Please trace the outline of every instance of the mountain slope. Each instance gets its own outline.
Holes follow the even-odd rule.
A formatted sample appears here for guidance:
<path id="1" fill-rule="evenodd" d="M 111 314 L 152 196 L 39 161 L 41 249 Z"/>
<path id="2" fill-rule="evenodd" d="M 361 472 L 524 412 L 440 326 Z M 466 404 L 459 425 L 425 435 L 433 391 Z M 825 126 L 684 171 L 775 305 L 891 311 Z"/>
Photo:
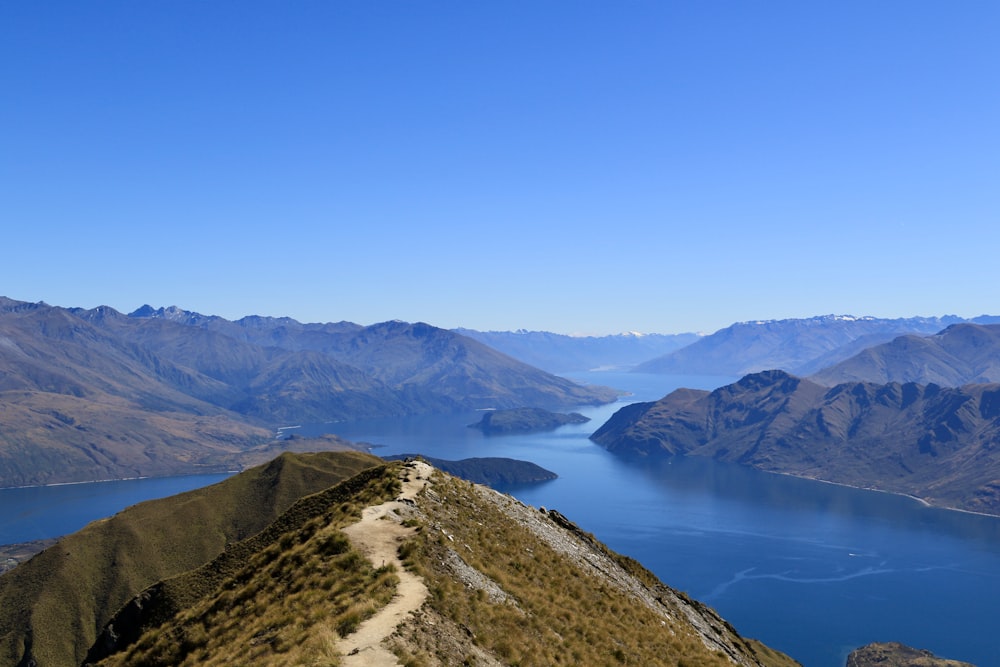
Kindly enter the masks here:
<path id="1" fill-rule="evenodd" d="M 298 498 L 331 486 L 381 462 L 378 458 L 355 452 L 286 455 L 217 484 L 169 498 L 135 505 L 106 520 L 95 522 L 0 577 L 0 665 L 22 664 L 28 652 L 41 667 L 80 664 L 102 628 L 117 610 L 138 592 L 162 579 L 175 576 L 212 560 L 232 544 L 256 534 L 277 519 Z"/>
<path id="2" fill-rule="evenodd" d="M 710 609 L 666 587 L 635 562 L 610 551 L 557 512 L 531 509 L 506 496 L 435 471 L 425 463 L 397 463 L 371 469 L 337 486 L 301 499 L 260 533 L 231 547 L 207 564 L 149 588 L 119 614 L 91 659 L 101 665 L 374 664 L 378 654 L 390 664 L 457 665 L 641 664 L 646 665 L 795 665 L 791 659 L 743 637 Z M 401 603 L 399 615 L 384 612 L 390 600 Z M 428 591 L 425 599 L 412 589 L 415 578 Z"/>
<path id="3" fill-rule="evenodd" d="M 865 346 L 875 345 L 905 334 L 929 335 L 962 320 L 956 317 L 891 319 L 829 315 L 811 318 L 747 322 L 734 324 L 673 353 L 646 362 L 634 368 L 636 372 L 671 374 L 701 374 L 737 376 L 769 369 L 780 369 L 799 374 L 814 372 L 823 366 L 831 365 L 858 352 L 857 341 L 862 339 Z"/>
<path id="4" fill-rule="evenodd" d="M 627 456 L 705 456 L 771 471 L 918 496 L 932 504 L 1000 515 L 1000 452 L 995 445 L 1000 439 L 1000 385 L 988 384 L 943 389 L 939 385 L 847 383 L 828 388 L 778 370 L 751 375 L 712 392 L 679 389 L 657 402 L 634 404 L 621 410 L 591 436 L 612 452 Z"/>
<path id="5" fill-rule="evenodd" d="M 1000 325 L 983 325 L 964 323 L 951 325 L 937 334 L 925 337 L 901 336 L 887 343 L 869 348 L 852 357 L 812 375 L 810 379 L 825 385 L 831 385 L 847 381 L 933 383 L 948 386 L 959 386 L 967 384 L 1000 382 Z"/>
<path id="6" fill-rule="evenodd" d="M 609 402 L 616 398 L 612 389 L 577 384 L 532 368 L 462 336 L 423 324 L 389 323 L 367 327 L 349 324 L 303 325 L 286 318 L 245 318 L 236 323 L 174 309 L 143 308 L 127 317 L 110 308 L 67 309 L 0 298 L 0 487 L 224 470 L 250 449 L 266 445 L 277 425 L 521 406 L 562 407 Z"/>

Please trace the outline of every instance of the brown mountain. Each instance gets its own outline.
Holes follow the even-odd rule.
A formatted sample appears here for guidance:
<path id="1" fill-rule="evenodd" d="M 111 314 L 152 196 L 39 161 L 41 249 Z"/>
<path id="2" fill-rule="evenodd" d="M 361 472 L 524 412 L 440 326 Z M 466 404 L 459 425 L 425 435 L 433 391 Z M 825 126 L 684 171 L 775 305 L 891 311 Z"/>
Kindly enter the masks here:
<path id="1" fill-rule="evenodd" d="M 832 385 L 847 381 L 932 383 L 948 386 L 959 386 L 967 384 L 1000 382 L 1000 325 L 984 325 L 964 323 L 952 325 L 932 336 L 901 336 L 887 343 L 868 348 L 848 359 L 811 375 L 810 379 L 825 385 Z"/>
<path id="2" fill-rule="evenodd" d="M 367 327 L 347 324 L 303 325 L 286 318 L 245 318 L 236 323 L 174 309 L 168 311 L 145 309 L 128 317 L 110 308 L 68 309 L 0 298 L 0 487 L 226 469 L 236 464 L 246 450 L 265 445 L 278 425 L 304 421 L 326 421 L 529 405 L 562 407 L 609 402 L 616 397 L 611 389 L 580 385 L 527 366 L 457 334 L 422 324 L 389 323 Z"/>
<path id="3" fill-rule="evenodd" d="M 847 383 L 830 388 L 776 370 L 747 375 L 738 382 L 711 392 L 681 389 L 656 402 L 634 404 L 619 411 L 593 435 L 592 439 L 622 456 L 705 456 L 769 471 L 912 495 L 937 505 L 1000 515 L 1000 385 L 984 384 L 945 389 L 939 385 Z"/>

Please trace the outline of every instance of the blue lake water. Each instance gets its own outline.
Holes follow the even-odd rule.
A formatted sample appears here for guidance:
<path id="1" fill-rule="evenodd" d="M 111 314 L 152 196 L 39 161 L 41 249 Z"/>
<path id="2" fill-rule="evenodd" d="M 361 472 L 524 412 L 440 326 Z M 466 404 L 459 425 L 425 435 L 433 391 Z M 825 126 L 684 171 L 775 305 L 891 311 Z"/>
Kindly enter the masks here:
<path id="1" fill-rule="evenodd" d="M 502 456 L 530 460 L 559 474 L 559 478 L 543 484 L 504 489 L 530 505 L 555 508 L 616 550 L 638 559 L 667 583 L 713 606 L 737 629 L 793 656 L 807 667 L 843 667 L 849 650 L 873 641 L 899 641 L 984 667 L 1000 663 L 1000 642 L 994 635 L 996 601 L 1000 595 L 1000 519 L 927 508 L 912 499 L 769 474 L 693 458 L 642 466 L 623 462 L 588 440 L 588 435 L 626 402 L 657 399 L 677 386 L 715 388 L 732 378 L 657 376 L 602 373 L 572 376 L 634 392 L 616 405 L 581 409 L 593 421 L 538 435 L 488 437 L 468 427 L 480 414 L 355 422 L 311 427 L 379 445 L 377 455 L 419 452 L 451 460 L 476 456 Z M 0 542 L 12 542 L 65 533 L 80 527 L 71 523 L 102 517 L 140 500 L 135 489 L 157 486 L 153 498 L 218 480 L 205 478 L 180 478 L 0 491 Z M 85 517 L 80 512 L 92 505 L 101 513 Z M 124 495 L 112 490 L 118 485 L 132 489 Z"/>

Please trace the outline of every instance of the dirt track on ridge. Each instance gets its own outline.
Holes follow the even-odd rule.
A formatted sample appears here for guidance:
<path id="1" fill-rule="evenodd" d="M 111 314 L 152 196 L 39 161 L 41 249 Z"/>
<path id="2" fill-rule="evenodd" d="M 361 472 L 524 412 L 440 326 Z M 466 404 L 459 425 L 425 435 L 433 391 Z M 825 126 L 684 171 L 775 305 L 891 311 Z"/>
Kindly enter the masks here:
<path id="1" fill-rule="evenodd" d="M 342 664 L 346 667 L 398 667 L 399 663 L 395 655 L 381 645 L 408 615 L 420 608 L 429 593 L 422 579 L 406 571 L 398 557 L 397 549 L 400 543 L 413 533 L 413 529 L 404 527 L 396 511 L 405 505 L 403 500 L 413 500 L 424 487 L 433 471 L 432 467 L 420 460 L 407 465 L 402 491 L 398 499 L 364 509 L 361 520 L 343 530 L 353 544 L 376 568 L 391 564 L 395 566 L 399 581 L 395 597 L 380 611 L 360 625 L 357 631 L 339 642 L 338 649 L 343 657 Z"/>

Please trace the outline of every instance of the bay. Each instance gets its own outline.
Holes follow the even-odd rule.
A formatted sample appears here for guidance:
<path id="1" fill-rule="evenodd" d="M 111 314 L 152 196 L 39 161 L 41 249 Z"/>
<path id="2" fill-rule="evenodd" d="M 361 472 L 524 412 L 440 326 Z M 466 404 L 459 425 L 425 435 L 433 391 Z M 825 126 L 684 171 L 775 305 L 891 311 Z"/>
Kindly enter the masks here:
<path id="1" fill-rule="evenodd" d="M 578 409 L 593 421 L 544 433 L 515 436 L 487 436 L 469 427 L 482 413 L 309 425 L 295 431 L 302 435 L 330 432 L 374 445 L 376 455 L 419 453 L 449 459 L 496 455 L 532 461 L 559 474 L 559 479 L 540 484 L 502 489 L 530 505 L 555 508 L 616 550 L 639 560 L 662 580 L 715 608 L 741 632 L 789 654 L 808 667 L 843 667 L 850 650 L 873 641 L 899 641 L 984 667 L 997 663 L 993 613 L 1000 590 L 1000 519 L 926 507 L 908 498 L 775 475 L 703 460 L 682 459 L 645 465 L 624 462 L 587 439 L 618 408 L 638 400 L 656 400 L 679 386 L 712 389 L 734 379 L 698 376 L 652 376 L 623 373 L 570 374 L 575 380 L 612 386 L 630 392 L 614 405 Z M 223 479 L 220 475 L 0 490 L 0 544 L 63 535 L 141 500 L 168 495 Z"/>
<path id="2" fill-rule="evenodd" d="M 0 545 L 55 538 L 75 532 L 90 522 L 110 516 L 127 507 L 144 501 L 165 497 L 212 484 L 227 478 L 229 474 L 209 474 L 158 478 L 146 478 L 45 486 L 0 489 Z"/>

